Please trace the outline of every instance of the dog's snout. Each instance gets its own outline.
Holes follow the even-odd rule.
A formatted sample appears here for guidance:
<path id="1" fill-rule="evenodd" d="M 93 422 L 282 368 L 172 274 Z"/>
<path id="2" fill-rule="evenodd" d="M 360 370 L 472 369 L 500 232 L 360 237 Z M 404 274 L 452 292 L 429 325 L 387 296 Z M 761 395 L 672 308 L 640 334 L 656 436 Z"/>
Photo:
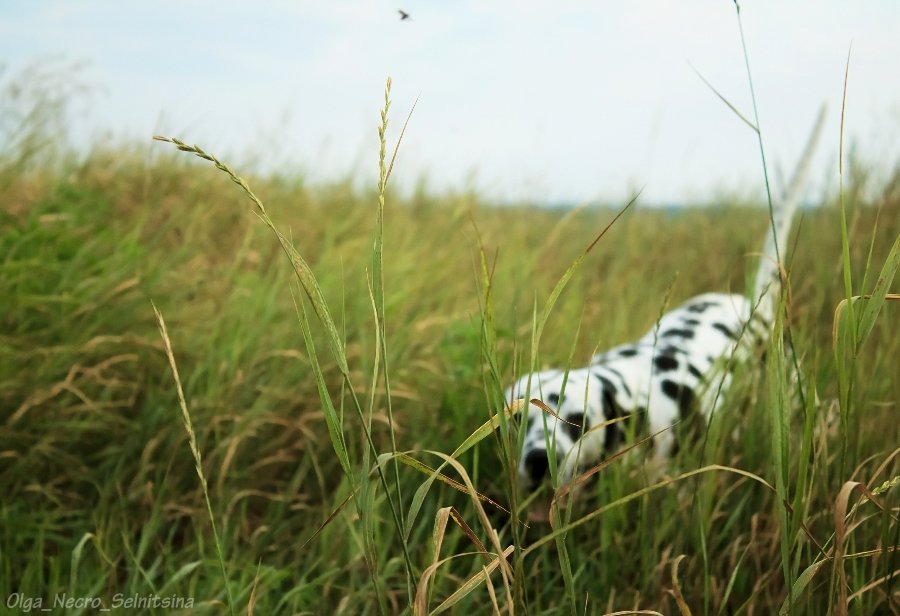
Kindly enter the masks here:
<path id="1" fill-rule="evenodd" d="M 527 454 L 524 460 L 524 466 L 528 477 L 532 484 L 537 484 L 543 480 L 548 474 L 549 468 L 548 454 L 546 449 L 534 449 Z"/>

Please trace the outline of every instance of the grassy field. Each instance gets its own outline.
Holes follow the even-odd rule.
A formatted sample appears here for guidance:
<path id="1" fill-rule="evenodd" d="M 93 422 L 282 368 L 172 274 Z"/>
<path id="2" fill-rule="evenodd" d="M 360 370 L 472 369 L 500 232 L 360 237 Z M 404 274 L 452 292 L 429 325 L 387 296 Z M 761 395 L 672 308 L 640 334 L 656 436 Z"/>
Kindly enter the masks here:
<path id="1" fill-rule="evenodd" d="M 855 300 L 834 330 L 835 313 L 849 292 L 877 297 L 891 287 L 881 268 L 896 269 L 900 208 L 898 181 L 865 187 L 864 173 L 848 174 L 844 191 L 849 253 L 842 255 L 842 214 L 837 195 L 803 214 L 791 250 L 786 326 L 798 356 L 807 406 L 791 401 L 792 366 L 781 360 L 743 370 L 710 429 L 707 447 L 684 447 L 659 481 L 650 479 L 635 455 L 614 461 L 549 524 L 528 520 L 535 505 L 514 480 L 515 427 L 502 412 L 501 390 L 529 365 L 581 365 L 595 351 L 642 335 L 666 307 L 707 290 L 742 290 L 767 226 L 766 208 L 725 204 L 671 213 L 633 206 L 588 253 L 549 313 L 538 348 L 531 343 L 558 282 L 617 213 L 596 206 L 560 211 L 526 206 L 492 207 L 471 193 L 395 195 L 385 183 L 390 152 L 383 152 L 382 184 L 367 191 L 347 182 L 313 187 L 290 175 L 247 178 L 282 239 L 254 214 L 261 211 L 225 173 L 167 143 L 97 147 L 85 157 L 42 164 L 34 136 L 4 153 L 0 170 L 0 446 L 0 594 L 13 611 L 68 598 L 95 598 L 108 607 L 155 596 L 148 613 L 170 613 L 163 601 L 194 601 L 184 613 L 395 613 L 436 609 L 447 599 L 451 613 L 503 613 L 884 614 L 900 612 L 898 493 L 900 454 L 900 305 Z M 439 482 L 427 473 L 460 449 Z M 161 336 L 151 300 L 165 319 L 168 336 Z M 168 341 L 181 379 L 177 385 L 166 353 Z M 68 613 L 96 613 L 76 602 Z"/>

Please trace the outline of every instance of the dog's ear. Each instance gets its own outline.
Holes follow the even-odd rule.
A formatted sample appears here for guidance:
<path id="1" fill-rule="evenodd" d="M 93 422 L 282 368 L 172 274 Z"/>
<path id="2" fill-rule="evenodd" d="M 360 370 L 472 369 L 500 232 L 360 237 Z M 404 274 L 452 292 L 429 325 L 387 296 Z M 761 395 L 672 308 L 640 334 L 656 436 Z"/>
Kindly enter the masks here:
<path id="1" fill-rule="evenodd" d="M 566 423 L 563 425 L 563 429 L 568 435 L 573 442 L 578 441 L 586 430 L 590 429 L 591 425 L 588 419 L 589 415 L 581 412 L 573 412 L 567 414 L 564 419 Z"/>

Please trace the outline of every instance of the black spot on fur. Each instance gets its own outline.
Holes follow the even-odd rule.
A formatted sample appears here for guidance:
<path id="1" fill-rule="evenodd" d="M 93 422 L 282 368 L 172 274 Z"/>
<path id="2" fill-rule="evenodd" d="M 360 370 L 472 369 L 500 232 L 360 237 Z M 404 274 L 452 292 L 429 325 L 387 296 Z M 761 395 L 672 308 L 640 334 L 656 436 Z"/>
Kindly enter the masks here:
<path id="1" fill-rule="evenodd" d="M 681 337 L 687 339 L 692 339 L 694 336 L 694 332 L 689 329 L 684 329 L 674 328 L 666 331 L 661 334 L 661 337 Z"/>
<path id="2" fill-rule="evenodd" d="M 694 391 L 686 385 L 677 383 L 671 380 L 663 380 L 661 384 L 662 392 L 669 397 L 677 402 L 681 417 L 686 417 L 692 409 L 694 398 Z"/>
<path id="3" fill-rule="evenodd" d="M 566 432 L 573 441 L 577 441 L 583 435 L 584 413 L 573 413 L 565 417 L 566 423 L 562 424 Z"/>
<path id="4" fill-rule="evenodd" d="M 603 415 L 605 420 L 608 421 L 625 416 L 625 411 L 618 404 L 615 399 L 615 388 L 609 380 L 601 377 L 604 387 L 602 398 Z M 604 448 L 607 453 L 612 453 L 625 439 L 622 422 L 606 426 Z"/>
<path id="5" fill-rule="evenodd" d="M 608 420 L 622 415 L 621 408 L 615 401 L 615 397 L 617 390 L 614 384 L 608 379 L 600 375 L 600 379 L 603 386 L 603 391 L 602 396 L 603 398 L 604 414 Z M 610 416 L 607 415 L 607 405 L 611 409 L 617 412 Z"/>
<path id="6" fill-rule="evenodd" d="M 606 366 L 603 370 L 606 373 L 616 377 L 618 380 L 622 390 L 628 397 L 631 397 L 631 390 L 628 386 L 624 377 L 620 372 L 610 367 Z M 603 383 L 604 381 L 609 382 L 602 374 L 594 374 Z M 604 387 L 606 386 L 604 382 Z"/>
<path id="7" fill-rule="evenodd" d="M 660 372 L 675 370 L 678 368 L 679 364 L 678 360 L 674 357 L 670 355 L 660 355 L 654 358 L 654 362 L 656 369 Z"/>
<path id="8" fill-rule="evenodd" d="M 713 306 L 717 305 L 716 302 L 708 301 L 700 301 L 687 306 L 687 311 L 699 314 L 705 312 L 709 308 Z"/>
<path id="9" fill-rule="evenodd" d="M 696 319 L 692 318 L 683 318 L 682 320 L 685 325 L 692 326 L 696 326 L 700 324 L 700 321 Z"/>
<path id="10" fill-rule="evenodd" d="M 737 340 L 737 335 L 732 329 L 725 325 L 721 323 L 715 323 L 711 326 L 722 333 L 727 337 L 733 340 Z"/>
<path id="11" fill-rule="evenodd" d="M 692 375 L 699 379 L 703 378 L 703 373 L 697 368 L 691 364 L 688 364 L 687 367 L 688 372 Z"/>
<path id="12" fill-rule="evenodd" d="M 632 416 L 632 420 L 636 420 L 636 427 L 638 431 L 645 431 L 648 424 L 648 418 L 647 411 L 646 407 L 642 406 L 636 407 Z"/>
<path id="13" fill-rule="evenodd" d="M 618 352 L 620 356 L 625 357 L 632 357 L 636 355 L 638 353 L 636 349 L 630 348 L 625 348 L 627 349 L 623 349 Z"/>
<path id="14" fill-rule="evenodd" d="M 528 476 L 534 484 L 538 483 L 547 475 L 549 468 L 549 463 L 546 449 L 534 449 L 528 453 L 525 458 L 524 463 Z"/>
<path id="15" fill-rule="evenodd" d="M 620 423 L 610 425 L 606 426 L 606 430 L 604 442 L 604 449 L 605 455 L 612 454 L 625 440 L 625 436 L 624 431 Z"/>
<path id="16" fill-rule="evenodd" d="M 555 393 L 553 393 L 548 396 L 547 401 L 551 404 L 559 406 L 558 405 L 560 400 L 560 396 Z"/>

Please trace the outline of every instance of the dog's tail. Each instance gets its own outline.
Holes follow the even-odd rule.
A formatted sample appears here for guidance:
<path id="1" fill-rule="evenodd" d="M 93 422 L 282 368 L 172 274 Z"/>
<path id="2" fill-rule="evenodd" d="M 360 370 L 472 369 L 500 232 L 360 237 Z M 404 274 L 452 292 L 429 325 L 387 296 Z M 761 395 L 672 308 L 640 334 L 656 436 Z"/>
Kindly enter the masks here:
<path id="1" fill-rule="evenodd" d="M 781 278 L 783 263 L 788 249 L 787 245 L 794 216 L 799 202 L 803 194 L 812 159 L 822 131 L 826 114 L 826 106 L 823 104 L 812 132 L 809 137 L 804 151 L 791 179 L 788 190 L 780 202 L 773 203 L 772 224 L 767 235 L 755 280 L 753 299 L 754 312 L 769 324 L 773 321 L 775 309 L 781 289 Z"/>

